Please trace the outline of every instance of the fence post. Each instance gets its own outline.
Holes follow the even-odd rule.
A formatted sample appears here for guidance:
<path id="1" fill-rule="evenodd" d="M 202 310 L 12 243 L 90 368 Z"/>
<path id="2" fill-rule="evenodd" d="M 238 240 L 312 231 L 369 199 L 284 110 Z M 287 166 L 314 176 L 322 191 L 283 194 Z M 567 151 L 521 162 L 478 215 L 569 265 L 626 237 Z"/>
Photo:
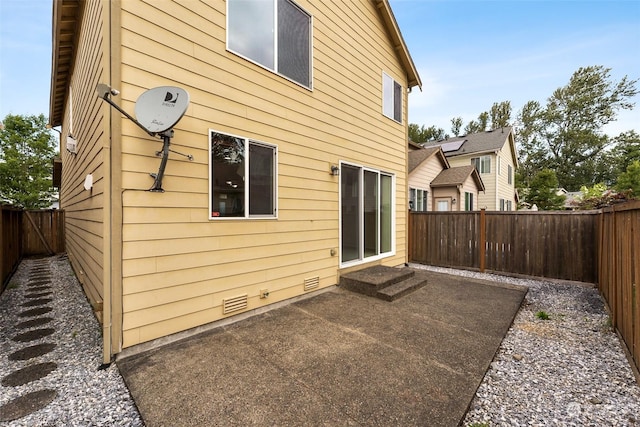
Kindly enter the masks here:
<path id="1" fill-rule="evenodd" d="M 407 262 L 411 262 L 412 260 L 412 223 L 411 211 L 409 208 L 407 215 L 407 247 L 408 245 L 407 252 Z"/>
<path id="2" fill-rule="evenodd" d="M 480 272 L 485 272 L 485 263 L 486 241 L 486 223 L 485 208 L 480 209 L 480 220 L 479 218 L 480 225 L 479 254 L 479 258 Z"/>

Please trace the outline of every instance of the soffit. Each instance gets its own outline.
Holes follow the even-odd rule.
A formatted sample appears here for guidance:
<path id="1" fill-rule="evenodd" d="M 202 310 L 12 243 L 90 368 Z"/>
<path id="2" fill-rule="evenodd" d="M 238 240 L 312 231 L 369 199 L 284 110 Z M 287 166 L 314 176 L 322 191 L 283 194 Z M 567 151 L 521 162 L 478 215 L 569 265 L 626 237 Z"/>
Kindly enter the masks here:
<path id="1" fill-rule="evenodd" d="M 75 52 L 77 36 L 76 31 L 80 17 L 81 5 L 81 0 L 53 0 L 52 43 L 52 65 L 50 95 L 50 106 L 49 123 L 53 126 L 58 126 L 62 124 L 67 93 L 67 89 L 69 85 Z"/>

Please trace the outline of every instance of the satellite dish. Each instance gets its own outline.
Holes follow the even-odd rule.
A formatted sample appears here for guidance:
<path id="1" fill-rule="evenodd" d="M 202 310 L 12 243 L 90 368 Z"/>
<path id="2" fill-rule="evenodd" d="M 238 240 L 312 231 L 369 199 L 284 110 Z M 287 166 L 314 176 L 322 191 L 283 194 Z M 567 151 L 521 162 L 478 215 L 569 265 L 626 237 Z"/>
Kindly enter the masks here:
<path id="1" fill-rule="evenodd" d="M 188 92 L 181 88 L 169 86 L 162 86 L 147 90 L 139 96 L 136 102 L 135 109 L 136 118 L 139 123 L 151 133 L 161 133 L 170 129 L 182 118 L 186 111 L 189 104 L 189 96 Z"/>

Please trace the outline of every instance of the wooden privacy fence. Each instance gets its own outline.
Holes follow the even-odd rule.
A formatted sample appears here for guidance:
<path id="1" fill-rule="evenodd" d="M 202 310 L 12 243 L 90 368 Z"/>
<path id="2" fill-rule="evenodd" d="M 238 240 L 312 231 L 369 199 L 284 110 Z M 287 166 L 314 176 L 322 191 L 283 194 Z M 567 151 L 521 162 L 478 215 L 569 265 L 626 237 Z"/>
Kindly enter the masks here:
<path id="1" fill-rule="evenodd" d="M 4 288 L 4 283 L 17 265 L 21 257 L 22 249 L 21 242 L 21 235 L 22 211 L 8 206 L 0 205 L 0 291 Z"/>
<path id="2" fill-rule="evenodd" d="M 632 355 L 636 366 L 640 368 L 640 296 L 637 291 L 640 280 L 640 200 L 596 211 L 568 212 L 412 212 L 409 216 L 409 261 L 438 266 L 508 273 L 585 282 L 597 284 L 610 309 L 613 326 L 617 328 Z"/>
<path id="3" fill-rule="evenodd" d="M 599 224 L 597 237 L 600 257 L 597 262 L 598 266 L 598 285 L 601 293 L 608 303 L 611 313 L 612 324 L 620 333 L 634 359 L 636 365 L 640 370 L 640 296 L 637 289 L 640 284 L 640 200 L 604 209 L 599 217 Z"/>
<path id="4" fill-rule="evenodd" d="M 597 224 L 597 211 L 577 212 L 475 212 L 422 212 L 410 214 L 410 237 L 409 260 L 414 262 L 446 267 L 467 268 L 588 282 L 596 282 L 597 275 L 595 235 Z"/>
<path id="5" fill-rule="evenodd" d="M 4 284 L 23 256 L 42 255 L 51 255 L 65 251 L 64 232 L 64 211 L 56 210 L 48 210 L 28 211 L 0 205 L 0 253 L 0 285 Z"/>

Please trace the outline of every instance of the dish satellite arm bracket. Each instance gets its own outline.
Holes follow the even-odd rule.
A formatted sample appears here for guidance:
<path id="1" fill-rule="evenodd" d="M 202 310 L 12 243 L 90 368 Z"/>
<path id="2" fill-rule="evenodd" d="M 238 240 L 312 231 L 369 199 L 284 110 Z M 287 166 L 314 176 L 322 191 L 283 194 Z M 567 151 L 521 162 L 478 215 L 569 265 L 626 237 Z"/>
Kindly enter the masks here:
<path id="1" fill-rule="evenodd" d="M 155 154 L 158 155 L 163 154 L 158 172 L 149 174 L 154 178 L 153 186 L 148 190 L 152 192 L 164 192 L 162 186 L 162 182 L 169 154 L 170 151 L 186 157 L 191 161 L 193 160 L 193 156 L 170 150 L 170 143 L 174 133 L 172 128 L 159 132 L 153 132 L 148 129 L 137 120 L 121 108 L 110 99 L 109 95 L 116 95 L 120 92 L 114 89 L 112 89 L 107 85 L 101 83 L 97 85 L 96 89 L 100 97 L 101 98 L 112 106 L 152 137 L 159 136 L 163 141 L 163 149 Z"/>
<path id="2" fill-rule="evenodd" d="M 101 83 L 97 85 L 96 89 L 100 97 L 101 98 L 116 109 L 126 117 L 133 122 L 150 136 L 156 136 L 156 133 L 150 131 L 140 123 L 133 117 L 112 101 L 109 97 L 110 94 L 116 95 L 120 92 L 116 91 L 118 90 L 112 89 L 107 85 Z"/>

